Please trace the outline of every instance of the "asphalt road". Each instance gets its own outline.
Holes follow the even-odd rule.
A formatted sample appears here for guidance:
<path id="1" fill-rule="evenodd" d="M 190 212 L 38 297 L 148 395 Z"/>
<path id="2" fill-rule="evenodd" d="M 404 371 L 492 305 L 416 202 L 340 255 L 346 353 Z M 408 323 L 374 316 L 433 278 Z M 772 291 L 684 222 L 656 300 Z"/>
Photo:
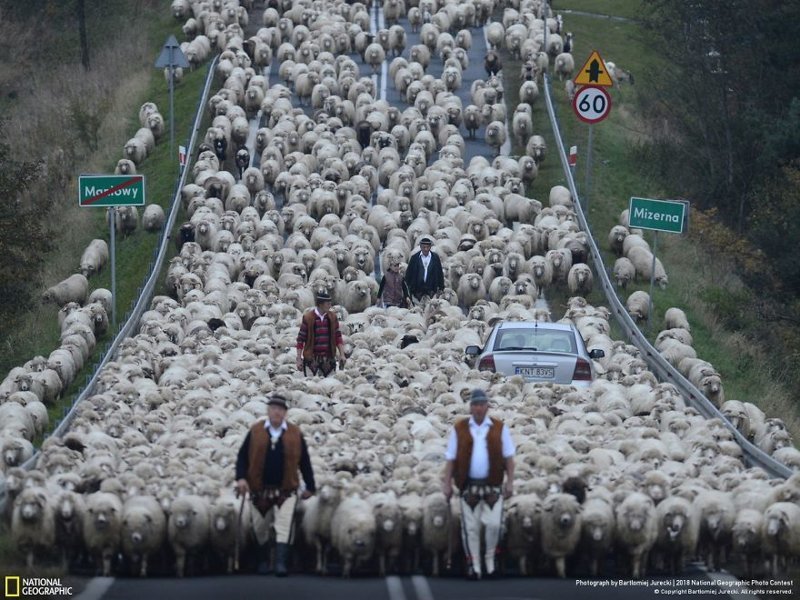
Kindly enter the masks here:
<path id="1" fill-rule="evenodd" d="M 473 582 L 458 578 L 429 578 L 422 576 L 392 576 L 385 578 L 358 577 L 346 580 L 333 577 L 294 575 L 284 579 L 267 576 L 248 575 L 188 578 L 183 580 L 162 578 L 134 579 L 95 579 L 77 598 L 81 600 L 156 600 L 186 597 L 195 600 L 217 600 L 231 598 L 267 597 L 278 600 L 530 600 L 641 600 L 681 594 L 704 600 L 738 597 L 725 593 L 722 588 L 732 584 L 740 593 L 739 597 L 755 597 L 736 584 L 725 583 L 730 580 L 721 574 L 708 574 L 696 566 L 683 573 L 681 582 L 670 578 L 652 578 L 632 582 L 625 579 L 594 579 L 512 578 Z"/>

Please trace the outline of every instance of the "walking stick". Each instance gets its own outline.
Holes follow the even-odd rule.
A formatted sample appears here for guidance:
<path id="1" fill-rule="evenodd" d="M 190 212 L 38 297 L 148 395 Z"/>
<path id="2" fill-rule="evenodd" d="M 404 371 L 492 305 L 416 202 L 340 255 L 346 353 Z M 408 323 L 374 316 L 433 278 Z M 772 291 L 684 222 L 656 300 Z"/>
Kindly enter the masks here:
<path id="1" fill-rule="evenodd" d="M 234 571 L 238 572 L 239 568 L 240 548 L 240 543 L 242 523 L 242 518 L 245 501 L 247 495 L 246 493 L 242 495 L 238 516 L 236 532 L 235 536 L 234 559 Z"/>

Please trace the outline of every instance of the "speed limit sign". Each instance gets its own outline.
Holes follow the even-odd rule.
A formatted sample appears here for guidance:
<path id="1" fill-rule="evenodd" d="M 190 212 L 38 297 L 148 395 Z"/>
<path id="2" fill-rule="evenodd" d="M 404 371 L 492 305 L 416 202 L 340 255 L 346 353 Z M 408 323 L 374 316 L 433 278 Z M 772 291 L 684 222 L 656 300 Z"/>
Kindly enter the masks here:
<path id="1" fill-rule="evenodd" d="M 578 90 L 573 100 L 573 108 L 579 119 L 587 123 L 592 124 L 601 121 L 607 117 L 610 111 L 611 105 L 611 97 L 603 87 L 593 86 L 584 86 Z"/>

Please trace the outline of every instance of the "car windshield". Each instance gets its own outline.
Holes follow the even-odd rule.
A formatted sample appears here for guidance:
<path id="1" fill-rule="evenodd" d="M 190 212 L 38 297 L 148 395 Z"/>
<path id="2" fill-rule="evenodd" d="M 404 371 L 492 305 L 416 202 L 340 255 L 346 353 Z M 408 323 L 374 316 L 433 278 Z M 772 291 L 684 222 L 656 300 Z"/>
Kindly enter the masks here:
<path id="1" fill-rule="evenodd" d="M 531 351 L 576 353 L 573 337 L 569 331 L 555 330 L 543 328 L 532 328 L 528 329 L 506 329 L 499 332 L 493 350 L 502 351 Z"/>

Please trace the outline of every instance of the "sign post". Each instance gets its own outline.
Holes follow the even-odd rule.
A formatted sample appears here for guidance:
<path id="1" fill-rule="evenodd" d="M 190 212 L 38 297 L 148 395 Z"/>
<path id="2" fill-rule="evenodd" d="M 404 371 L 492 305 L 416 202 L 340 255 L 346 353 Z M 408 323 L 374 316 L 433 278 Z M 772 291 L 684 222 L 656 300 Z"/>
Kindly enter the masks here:
<path id="1" fill-rule="evenodd" d="M 591 178 L 593 135 L 593 124 L 604 120 L 609 114 L 611 107 L 611 98 L 605 88 L 613 86 L 613 83 L 603 60 L 597 51 L 593 51 L 573 80 L 576 86 L 583 86 L 578 89 L 572 103 L 573 109 L 579 119 L 589 125 L 587 146 L 586 179 L 585 189 L 582 195 L 584 199 L 584 209 L 587 213 L 588 219 L 588 207 Z"/>
<path id="2" fill-rule="evenodd" d="M 168 74 L 169 97 L 170 107 L 170 141 L 169 152 L 170 160 L 173 160 L 174 151 L 174 71 L 176 67 L 185 68 L 189 68 L 189 64 L 178 43 L 174 35 L 170 35 L 155 63 L 155 68 L 168 68 Z"/>
<path id="3" fill-rule="evenodd" d="M 659 231 L 671 233 L 683 233 L 683 226 L 688 208 L 688 202 L 682 201 L 670 201 L 631 197 L 629 207 L 629 227 L 636 228 L 654 230 L 653 257 L 651 267 L 650 294 L 650 303 L 647 322 L 647 327 L 649 331 L 653 306 L 652 299 L 656 266 L 656 256 L 658 235 Z"/>
<path id="4" fill-rule="evenodd" d="M 112 329 L 116 329 L 116 270 L 115 231 L 117 206 L 143 206 L 145 202 L 145 183 L 143 175 L 79 175 L 78 192 L 79 207 L 108 207 L 108 214 L 110 229 L 110 238 L 111 288 L 112 297 L 111 314 Z"/>

